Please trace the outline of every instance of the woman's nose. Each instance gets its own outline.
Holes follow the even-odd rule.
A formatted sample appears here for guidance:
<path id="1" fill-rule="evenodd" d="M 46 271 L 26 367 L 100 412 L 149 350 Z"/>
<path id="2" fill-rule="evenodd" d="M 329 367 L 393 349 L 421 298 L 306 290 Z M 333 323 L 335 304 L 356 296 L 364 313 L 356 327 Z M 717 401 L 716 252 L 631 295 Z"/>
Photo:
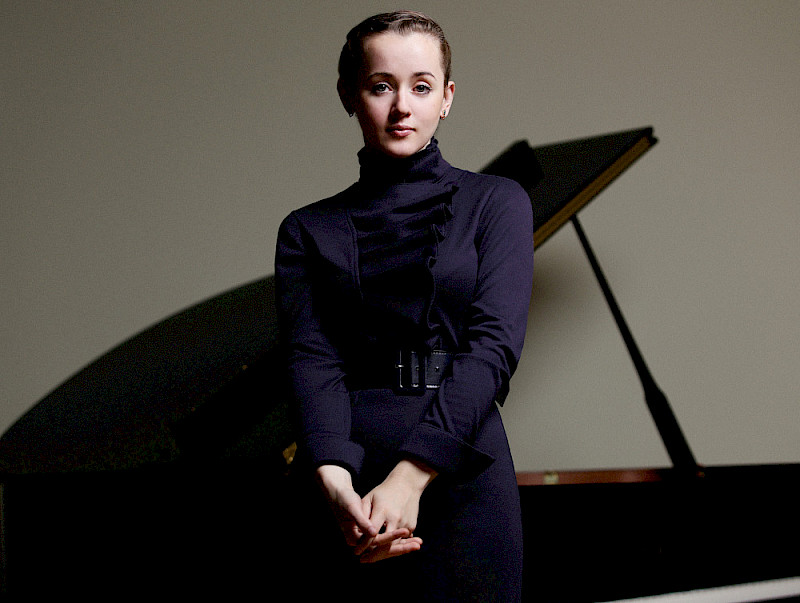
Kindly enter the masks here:
<path id="1" fill-rule="evenodd" d="M 393 112 L 397 115 L 404 116 L 410 114 L 410 105 L 409 105 L 407 93 L 399 90 L 395 96 L 394 103 L 392 108 Z"/>

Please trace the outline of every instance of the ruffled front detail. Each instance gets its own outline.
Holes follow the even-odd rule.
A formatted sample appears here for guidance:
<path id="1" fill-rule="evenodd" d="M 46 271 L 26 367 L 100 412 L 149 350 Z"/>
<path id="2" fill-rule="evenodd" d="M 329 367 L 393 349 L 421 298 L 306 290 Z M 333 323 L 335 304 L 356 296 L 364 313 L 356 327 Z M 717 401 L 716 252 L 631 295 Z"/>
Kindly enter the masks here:
<path id="1" fill-rule="evenodd" d="M 458 187 L 446 177 L 450 167 L 441 156 L 433 140 L 427 148 L 409 159 L 395 160 L 363 153 L 359 154 L 362 168 L 359 190 L 362 202 L 350 211 L 350 218 L 355 231 L 358 251 L 358 276 L 365 314 L 363 318 L 364 333 L 369 343 L 393 341 L 396 346 L 422 347 L 430 342 L 437 326 L 431 322 L 431 311 L 436 295 L 436 284 L 433 271 L 441 243 L 447 235 L 447 223 L 452 217 L 452 198 Z"/>

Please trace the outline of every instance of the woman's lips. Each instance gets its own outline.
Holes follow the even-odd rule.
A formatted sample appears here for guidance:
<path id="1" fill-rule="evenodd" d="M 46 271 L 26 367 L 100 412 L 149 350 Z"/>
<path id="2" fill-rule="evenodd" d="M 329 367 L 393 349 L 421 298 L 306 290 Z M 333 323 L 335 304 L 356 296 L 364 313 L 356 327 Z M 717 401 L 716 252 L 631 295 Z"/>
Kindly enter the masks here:
<path id="1" fill-rule="evenodd" d="M 408 126 L 399 125 L 395 126 L 392 126 L 386 129 L 391 136 L 401 138 L 408 136 L 414 132 L 414 128 Z"/>

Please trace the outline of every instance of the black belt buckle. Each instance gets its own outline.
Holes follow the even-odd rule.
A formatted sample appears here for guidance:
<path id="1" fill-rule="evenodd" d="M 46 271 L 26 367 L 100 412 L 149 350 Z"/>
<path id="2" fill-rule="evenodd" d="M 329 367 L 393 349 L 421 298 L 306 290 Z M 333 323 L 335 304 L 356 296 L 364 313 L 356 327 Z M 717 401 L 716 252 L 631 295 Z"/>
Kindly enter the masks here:
<path id="1" fill-rule="evenodd" d="M 398 393 L 411 394 L 423 394 L 426 390 L 427 355 L 417 353 L 416 351 L 398 350 L 395 365 L 395 389 Z"/>

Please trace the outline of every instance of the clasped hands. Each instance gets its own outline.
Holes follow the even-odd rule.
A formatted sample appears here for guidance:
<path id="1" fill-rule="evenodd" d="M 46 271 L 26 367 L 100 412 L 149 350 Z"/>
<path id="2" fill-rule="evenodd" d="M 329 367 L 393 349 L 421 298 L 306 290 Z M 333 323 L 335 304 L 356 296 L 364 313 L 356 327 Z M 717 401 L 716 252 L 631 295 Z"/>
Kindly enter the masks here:
<path id="1" fill-rule="evenodd" d="M 337 465 L 322 465 L 317 470 L 317 477 L 347 542 L 362 563 L 370 563 L 417 551 L 422 545 L 421 538 L 414 536 L 418 514 L 421 494 L 437 473 L 422 463 L 409 460 L 401 460 L 383 481 L 362 498 L 354 489 L 349 471 Z"/>

